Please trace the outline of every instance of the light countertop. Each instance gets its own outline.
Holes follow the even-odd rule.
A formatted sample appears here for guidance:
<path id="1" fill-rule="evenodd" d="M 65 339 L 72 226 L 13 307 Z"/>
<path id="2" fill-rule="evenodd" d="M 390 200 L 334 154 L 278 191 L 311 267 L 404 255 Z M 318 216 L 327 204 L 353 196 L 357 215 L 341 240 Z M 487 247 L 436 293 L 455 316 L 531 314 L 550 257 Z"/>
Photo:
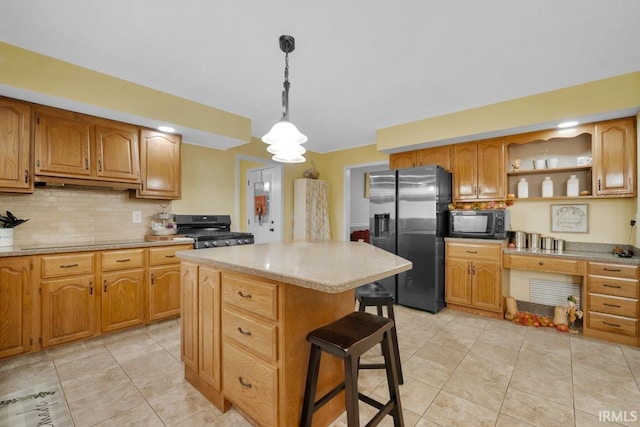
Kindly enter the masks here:
<path id="1" fill-rule="evenodd" d="M 40 255 L 59 253 L 122 249 L 187 244 L 193 244 L 193 239 L 189 238 L 175 238 L 170 240 L 152 241 L 147 241 L 142 239 L 110 241 L 106 242 L 88 243 L 68 243 L 55 246 L 51 244 L 16 246 L 4 248 L 0 246 L 0 257 Z"/>
<path id="2" fill-rule="evenodd" d="M 308 242 L 258 244 L 217 248 L 201 249 L 190 251 L 179 251 L 175 254 L 184 260 L 257 276 L 328 293 L 340 293 L 374 281 L 412 269 L 412 262 L 363 242 L 319 241 Z"/>

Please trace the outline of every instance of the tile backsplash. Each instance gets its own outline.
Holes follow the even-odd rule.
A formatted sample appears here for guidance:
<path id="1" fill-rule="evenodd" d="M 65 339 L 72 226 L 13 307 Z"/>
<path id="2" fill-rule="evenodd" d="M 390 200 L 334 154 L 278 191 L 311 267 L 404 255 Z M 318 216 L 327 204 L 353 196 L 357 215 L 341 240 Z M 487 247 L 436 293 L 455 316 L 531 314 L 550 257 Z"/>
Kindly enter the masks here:
<path id="1" fill-rule="evenodd" d="M 14 247 L 27 247 L 33 245 L 46 245 L 51 246 L 71 244 L 90 244 L 115 241 L 142 240 L 150 231 L 150 226 L 154 214 L 165 210 L 170 213 L 172 208 L 171 202 L 130 198 L 129 193 L 125 191 L 65 187 L 63 188 L 36 188 L 33 194 L 23 195 L 0 193 L 0 211 L 4 216 L 7 209 L 17 217 L 30 220 L 18 226 L 14 232 Z M 132 223 L 133 211 L 142 211 L 142 223 Z"/>

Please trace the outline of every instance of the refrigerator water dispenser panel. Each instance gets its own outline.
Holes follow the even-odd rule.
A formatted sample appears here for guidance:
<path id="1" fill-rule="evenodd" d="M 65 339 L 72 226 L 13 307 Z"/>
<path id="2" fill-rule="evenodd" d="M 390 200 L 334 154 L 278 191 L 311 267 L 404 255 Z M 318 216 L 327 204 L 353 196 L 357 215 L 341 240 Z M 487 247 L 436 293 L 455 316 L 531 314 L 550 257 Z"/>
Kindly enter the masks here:
<path id="1" fill-rule="evenodd" d="M 390 227 L 390 223 L 391 215 L 388 213 L 381 214 L 374 214 L 374 237 L 389 237 Z"/>

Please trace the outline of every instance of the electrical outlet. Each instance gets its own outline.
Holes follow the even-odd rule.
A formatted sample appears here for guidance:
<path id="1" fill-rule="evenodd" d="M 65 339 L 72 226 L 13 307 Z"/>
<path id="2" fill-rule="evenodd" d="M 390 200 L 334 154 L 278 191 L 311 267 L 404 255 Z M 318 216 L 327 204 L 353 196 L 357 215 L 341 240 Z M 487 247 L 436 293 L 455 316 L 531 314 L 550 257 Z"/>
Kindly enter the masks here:
<path id="1" fill-rule="evenodd" d="M 132 222 L 135 223 L 141 223 L 142 221 L 142 215 L 141 211 L 133 211 L 132 214 Z"/>
<path id="2" fill-rule="evenodd" d="M 635 219 L 631 219 L 630 222 L 630 226 L 633 227 L 636 225 L 636 221 Z"/>

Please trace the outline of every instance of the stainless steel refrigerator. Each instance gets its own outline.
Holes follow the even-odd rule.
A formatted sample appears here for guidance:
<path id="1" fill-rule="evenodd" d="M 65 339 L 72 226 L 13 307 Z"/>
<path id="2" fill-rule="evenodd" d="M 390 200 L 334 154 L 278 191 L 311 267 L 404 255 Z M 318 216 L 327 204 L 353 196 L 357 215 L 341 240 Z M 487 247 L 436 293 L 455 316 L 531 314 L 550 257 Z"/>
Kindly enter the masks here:
<path id="1" fill-rule="evenodd" d="M 438 165 L 404 169 L 374 172 L 370 172 L 370 227 L 371 243 L 376 246 L 413 262 L 412 270 L 377 281 L 393 294 L 398 304 L 436 313 L 445 306 L 444 293 L 444 238 L 447 231 L 448 205 L 451 201 L 451 174 Z"/>

